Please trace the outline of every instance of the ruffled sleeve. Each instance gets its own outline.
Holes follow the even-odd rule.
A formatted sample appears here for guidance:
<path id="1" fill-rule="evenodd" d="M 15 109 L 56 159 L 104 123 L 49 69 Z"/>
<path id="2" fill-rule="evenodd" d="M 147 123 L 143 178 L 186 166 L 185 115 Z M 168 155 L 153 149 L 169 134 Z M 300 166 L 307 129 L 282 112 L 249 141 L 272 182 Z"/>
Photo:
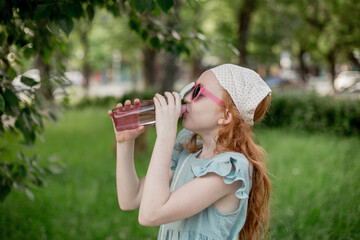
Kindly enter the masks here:
<path id="1" fill-rule="evenodd" d="M 203 176 L 211 172 L 223 177 L 225 183 L 230 184 L 236 181 L 241 181 L 241 187 L 237 190 L 235 194 L 237 198 L 242 199 L 248 199 L 251 187 L 251 182 L 249 176 L 249 163 L 247 159 L 243 154 L 237 153 L 224 153 L 215 157 L 208 161 L 197 161 L 191 165 L 192 171 L 196 177 Z"/>
<path id="2" fill-rule="evenodd" d="M 171 159 L 172 163 L 171 168 L 171 170 L 174 174 L 177 164 L 177 163 L 179 156 L 184 149 L 183 150 L 182 144 L 188 142 L 191 138 L 193 133 L 190 131 L 186 129 L 182 129 L 178 134 L 176 139 L 172 155 Z"/>

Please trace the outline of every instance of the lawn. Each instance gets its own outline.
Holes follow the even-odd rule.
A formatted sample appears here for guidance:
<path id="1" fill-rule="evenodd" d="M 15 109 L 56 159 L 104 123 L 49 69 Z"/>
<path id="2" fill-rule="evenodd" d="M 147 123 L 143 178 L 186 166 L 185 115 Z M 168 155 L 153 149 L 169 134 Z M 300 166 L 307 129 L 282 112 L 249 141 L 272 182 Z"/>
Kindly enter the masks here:
<path id="1" fill-rule="evenodd" d="M 115 181 L 115 164 L 114 139 L 111 121 L 104 108 L 89 107 L 79 110 L 67 110 L 58 124 L 46 123 L 45 142 L 38 142 L 36 146 L 41 157 L 40 163 L 44 165 L 49 157 L 56 157 L 66 165 L 61 174 L 47 176 L 47 186 L 34 191 L 36 200 L 31 201 L 22 192 L 12 192 L 0 207 L 0 239 L 100 239 L 104 240 L 121 239 L 156 239 L 158 227 L 142 227 L 137 222 L 137 211 L 124 212 L 120 210 L 117 204 Z M 358 186 L 360 179 L 360 137 L 344 138 L 329 134 L 312 134 L 284 129 L 269 129 L 263 126 L 255 130 L 258 141 L 267 151 L 269 155 L 268 164 L 273 186 L 271 201 L 271 214 L 270 231 L 272 239 L 360 239 L 360 190 Z M 155 136 L 154 127 L 149 127 L 146 137 L 148 146 L 143 142 L 136 152 L 136 166 L 140 177 L 145 174 Z"/>

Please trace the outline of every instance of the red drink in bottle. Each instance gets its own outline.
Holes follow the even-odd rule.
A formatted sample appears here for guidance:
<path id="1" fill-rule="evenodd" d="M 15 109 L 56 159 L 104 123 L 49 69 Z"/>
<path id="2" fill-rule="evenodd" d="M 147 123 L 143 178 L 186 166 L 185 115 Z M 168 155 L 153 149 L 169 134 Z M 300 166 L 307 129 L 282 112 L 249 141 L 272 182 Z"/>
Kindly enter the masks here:
<path id="1" fill-rule="evenodd" d="M 112 117 L 115 125 L 116 131 L 121 131 L 135 129 L 141 126 L 150 126 L 155 124 L 155 106 L 153 100 L 145 100 L 128 106 L 124 106 L 118 109 L 119 108 L 112 109 L 113 114 Z M 186 110 L 186 105 L 184 104 L 181 108 L 181 112 L 180 117 Z"/>

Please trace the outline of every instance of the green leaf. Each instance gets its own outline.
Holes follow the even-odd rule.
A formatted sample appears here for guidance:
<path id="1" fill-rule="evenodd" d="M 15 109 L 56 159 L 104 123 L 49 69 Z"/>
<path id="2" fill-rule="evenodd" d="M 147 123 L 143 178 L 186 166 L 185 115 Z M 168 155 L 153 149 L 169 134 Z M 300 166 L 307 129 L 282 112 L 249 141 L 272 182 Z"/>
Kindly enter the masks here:
<path id="1" fill-rule="evenodd" d="M 6 101 L 7 102 L 8 102 L 10 106 L 14 106 L 16 109 L 19 101 L 19 100 L 15 93 L 14 93 L 8 89 L 6 89 L 3 95 Z"/>
<path id="2" fill-rule="evenodd" d="M 2 95 L 0 93 L 0 111 L 3 112 L 5 108 L 5 101 Z"/>
<path id="3" fill-rule="evenodd" d="M 48 117 L 49 117 L 51 121 L 56 122 L 57 122 L 57 118 L 55 114 L 51 112 L 48 112 Z"/>
<path id="4" fill-rule="evenodd" d="M 50 62 L 53 51 L 53 50 L 47 48 L 43 48 L 42 50 L 43 56 L 42 54 L 43 59 L 45 62 L 45 63 L 49 64 L 49 62 Z M 54 45 L 56 44 L 53 40 Z"/>
<path id="5" fill-rule="evenodd" d="M 86 9 L 88 17 L 90 20 L 93 20 L 94 16 L 94 9 L 92 5 L 88 5 Z"/>
<path id="6" fill-rule="evenodd" d="M 83 14 L 83 10 L 80 1 L 63 1 L 63 3 L 59 6 L 61 6 L 61 10 L 63 10 L 65 15 L 71 19 L 72 18 L 80 18 Z"/>
<path id="7" fill-rule="evenodd" d="M 0 202 L 3 202 L 6 196 L 10 193 L 11 190 L 10 185 L 11 187 L 11 183 L 6 182 L 5 185 L 3 183 L 0 189 Z"/>
<path id="8" fill-rule="evenodd" d="M 36 111 L 32 111 L 30 115 L 32 120 L 35 124 L 41 128 L 43 128 L 43 121 L 41 116 Z"/>
<path id="9" fill-rule="evenodd" d="M 12 45 L 13 43 L 15 38 L 14 35 L 9 34 L 7 38 L 7 43 L 8 45 Z"/>
<path id="10" fill-rule="evenodd" d="M 140 13 L 145 12 L 143 11 L 148 10 L 150 12 L 155 9 L 156 5 L 154 1 L 152 0 L 133 0 L 134 2 L 134 6 L 136 10 Z"/>
<path id="11" fill-rule="evenodd" d="M 30 144 L 31 140 L 30 136 L 29 131 L 26 126 L 26 123 L 25 123 L 23 118 L 22 117 L 18 117 L 18 118 L 15 123 L 15 127 L 20 130 L 21 134 L 24 136 L 24 140 L 26 144 Z"/>
<path id="12" fill-rule="evenodd" d="M 37 20 L 46 19 L 51 15 L 49 15 L 51 11 L 49 11 L 48 6 L 49 8 L 48 4 L 38 4 L 35 9 L 34 14 L 34 19 Z"/>
<path id="13" fill-rule="evenodd" d="M 33 49 L 34 48 L 29 47 L 27 48 L 25 48 L 23 52 L 23 56 L 27 59 L 28 59 L 35 53 Z"/>
<path id="14" fill-rule="evenodd" d="M 166 12 L 173 6 L 174 2 L 173 0 L 157 0 L 157 2 L 161 9 L 165 12 Z"/>
<path id="15" fill-rule="evenodd" d="M 155 48 L 156 48 L 160 46 L 160 42 L 159 38 L 155 37 L 151 37 L 153 38 L 150 38 L 149 42 L 152 47 Z"/>
<path id="16" fill-rule="evenodd" d="M 17 76 L 17 74 L 15 70 L 11 67 L 10 66 L 7 72 L 10 78 L 13 79 Z"/>
<path id="17" fill-rule="evenodd" d="M 72 30 L 74 26 L 74 24 L 72 20 L 67 18 L 68 19 L 64 19 L 60 20 L 59 25 L 60 27 L 64 32 L 68 37 L 69 35 Z"/>
<path id="18" fill-rule="evenodd" d="M 18 168 L 18 172 L 19 176 L 22 176 L 20 177 L 25 178 L 27 174 L 27 172 L 26 167 L 23 165 L 19 165 Z"/>
<path id="19" fill-rule="evenodd" d="M 25 190 L 24 190 L 26 195 L 32 200 L 34 200 L 34 195 L 32 191 L 28 188 L 26 186 Z"/>
<path id="20" fill-rule="evenodd" d="M 142 38 L 142 39 L 146 41 L 149 35 L 148 30 L 147 32 L 144 28 L 144 30 L 142 30 L 140 34 Z"/>
<path id="21" fill-rule="evenodd" d="M 140 22 L 137 18 L 133 17 L 131 17 L 129 21 L 129 25 L 131 29 L 136 30 L 134 31 L 139 32 L 141 28 L 140 23 Z"/>
<path id="22" fill-rule="evenodd" d="M 38 84 L 38 82 L 31 78 L 25 76 L 21 76 L 21 80 L 20 81 L 26 85 L 32 87 Z"/>
<path id="23" fill-rule="evenodd" d="M 152 9 L 151 15 L 155 17 L 156 18 L 160 18 L 160 16 L 163 12 L 159 5 L 157 4 L 155 9 L 153 11 Z"/>
<path id="24" fill-rule="evenodd" d="M 0 0 L 0 9 L 5 9 L 6 3 L 6 1 L 4 0 Z"/>
<path id="25" fill-rule="evenodd" d="M 0 45 L 3 45 L 6 39 L 6 37 L 4 32 L 0 32 Z"/>

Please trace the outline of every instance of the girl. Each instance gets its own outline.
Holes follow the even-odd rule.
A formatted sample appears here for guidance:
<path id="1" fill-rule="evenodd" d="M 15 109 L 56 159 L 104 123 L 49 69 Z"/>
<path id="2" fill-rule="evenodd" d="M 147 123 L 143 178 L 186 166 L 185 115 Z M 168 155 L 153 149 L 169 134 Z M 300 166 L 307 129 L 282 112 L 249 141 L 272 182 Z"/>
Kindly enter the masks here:
<path id="1" fill-rule="evenodd" d="M 270 185 L 263 160 L 265 153 L 262 148 L 256 145 L 252 139 L 252 124 L 263 118 L 269 106 L 271 90 L 259 76 L 251 70 L 230 64 L 224 64 L 204 72 L 200 77 L 191 91 L 184 98 L 188 110 L 183 115 L 182 124 L 184 128 L 176 137 L 178 121 L 181 109 L 181 98 L 177 92 L 165 92 L 165 97 L 159 94 L 154 97 L 156 116 L 156 140 L 146 176 L 139 181 L 134 166 L 134 139 L 145 130 L 142 126 L 137 129 L 118 132 L 114 129 L 117 143 L 117 154 L 116 177 L 118 200 L 121 210 L 131 210 L 139 208 L 139 224 L 146 226 L 154 226 L 161 225 L 158 239 L 257 239 L 263 235 L 266 239 L 269 217 L 269 203 Z M 131 111 L 130 103 L 129 99 L 125 103 L 125 110 Z M 117 108 L 123 108 L 118 103 Z"/>

